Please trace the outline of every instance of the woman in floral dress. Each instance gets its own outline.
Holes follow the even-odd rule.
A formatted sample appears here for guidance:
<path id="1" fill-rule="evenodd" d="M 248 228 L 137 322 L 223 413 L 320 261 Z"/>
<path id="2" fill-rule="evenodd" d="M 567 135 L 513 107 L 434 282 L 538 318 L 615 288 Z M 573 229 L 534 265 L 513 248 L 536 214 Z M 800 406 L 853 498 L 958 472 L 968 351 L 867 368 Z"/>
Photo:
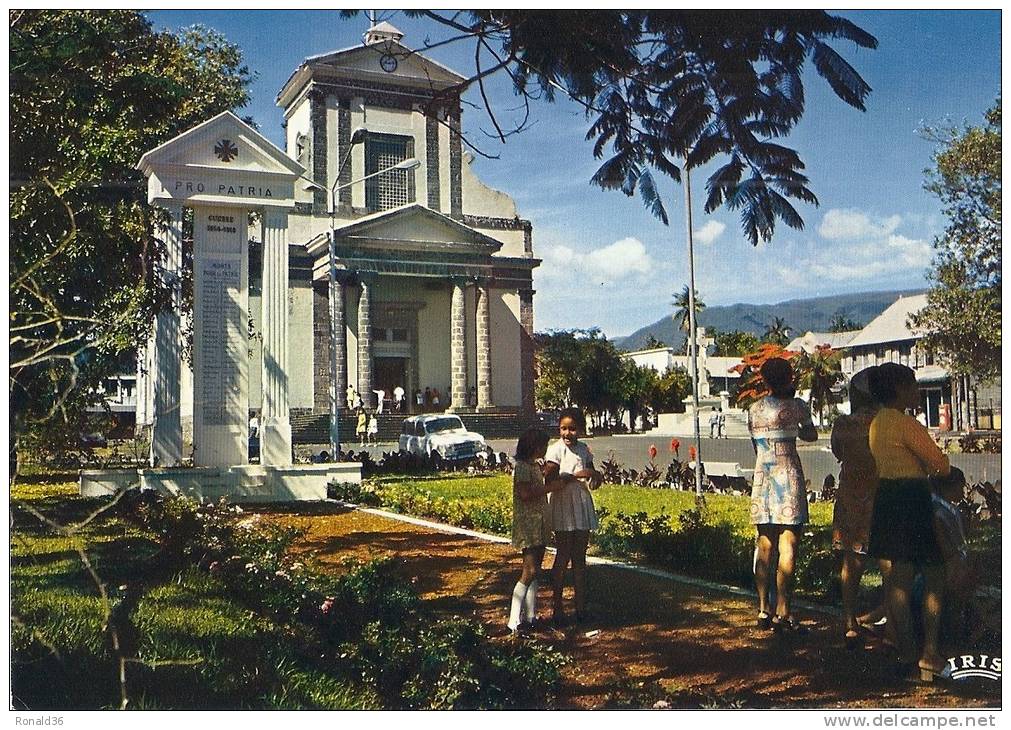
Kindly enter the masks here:
<path id="1" fill-rule="evenodd" d="M 815 441 L 817 436 L 807 403 L 795 397 L 792 368 L 786 360 L 772 357 L 762 365 L 760 373 L 770 391 L 769 395 L 753 404 L 749 410 L 749 427 L 756 452 L 756 459 L 751 504 L 751 521 L 757 529 L 755 564 L 756 585 L 759 598 L 758 627 L 803 633 L 804 629 L 793 617 L 791 611 L 792 586 L 800 533 L 809 519 L 805 480 L 795 441 L 798 437 L 806 441 Z M 773 559 L 777 556 L 775 575 L 777 603 L 774 616 L 770 611 L 769 596 Z"/>

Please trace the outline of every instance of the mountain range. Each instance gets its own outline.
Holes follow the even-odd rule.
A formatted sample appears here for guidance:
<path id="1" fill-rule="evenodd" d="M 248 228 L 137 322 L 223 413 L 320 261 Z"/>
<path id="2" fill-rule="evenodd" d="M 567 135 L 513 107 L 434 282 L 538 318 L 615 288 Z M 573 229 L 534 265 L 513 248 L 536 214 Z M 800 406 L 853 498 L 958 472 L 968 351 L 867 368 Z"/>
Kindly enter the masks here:
<path id="1" fill-rule="evenodd" d="M 773 304 L 737 304 L 707 307 L 698 314 L 698 324 L 719 331 L 739 330 L 762 336 L 775 317 L 781 317 L 789 326 L 791 338 L 809 331 L 827 332 L 832 319 L 837 313 L 864 326 L 900 297 L 920 294 L 923 290 L 867 292 L 789 300 Z M 672 313 L 626 336 L 615 338 L 614 343 L 620 350 L 631 351 L 645 348 L 650 335 L 664 343 L 677 348 L 684 347 L 685 332 L 676 331 Z"/>

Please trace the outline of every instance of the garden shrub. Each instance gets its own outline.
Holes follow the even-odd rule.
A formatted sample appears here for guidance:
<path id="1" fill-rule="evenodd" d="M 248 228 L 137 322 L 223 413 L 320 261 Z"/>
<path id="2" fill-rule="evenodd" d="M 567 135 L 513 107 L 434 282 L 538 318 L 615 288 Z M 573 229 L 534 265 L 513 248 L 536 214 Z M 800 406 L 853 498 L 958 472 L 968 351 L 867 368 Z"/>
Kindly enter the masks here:
<path id="1" fill-rule="evenodd" d="M 201 505 L 183 500 L 144 494 L 130 496 L 119 508 L 157 535 L 162 547 L 160 554 L 175 565 L 186 562 L 203 570 L 235 597 L 303 637 L 305 654 L 320 658 L 324 672 L 345 683 L 364 681 L 381 707 L 403 709 L 542 707 L 560 682 L 560 656 L 539 646 L 499 646 L 488 639 L 479 623 L 455 618 L 435 620 L 426 615 L 415 591 L 398 573 L 393 559 L 345 562 L 339 574 L 326 573 L 291 554 L 290 548 L 301 532 L 263 521 L 259 515 L 246 516 L 241 507 L 218 504 Z M 443 518 L 461 519 L 465 514 L 458 503 L 406 490 L 401 495 L 407 506 Z M 471 523 L 483 529 L 505 526 L 508 509 L 486 504 L 469 516 Z M 261 677 L 260 694 L 268 693 L 273 681 Z"/>

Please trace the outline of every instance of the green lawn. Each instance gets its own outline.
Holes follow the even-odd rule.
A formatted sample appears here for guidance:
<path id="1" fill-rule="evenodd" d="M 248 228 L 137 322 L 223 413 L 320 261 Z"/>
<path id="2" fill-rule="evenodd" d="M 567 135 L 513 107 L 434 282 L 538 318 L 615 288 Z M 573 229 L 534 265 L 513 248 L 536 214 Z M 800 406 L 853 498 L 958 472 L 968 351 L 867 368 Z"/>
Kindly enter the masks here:
<path id="1" fill-rule="evenodd" d="M 511 506 L 511 478 L 507 474 L 494 475 L 434 477 L 428 478 L 385 477 L 375 480 L 380 496 L 395 488 L 408 488 L 429 493 L 433 498 L 466 508 L 504 504 Z M 592 494 L 597 509 L 604 508 L 611 514 L 644 512 L 651 516 L 663 513 L 675 516 L 694 507 L 694 493 L 668 489 L 652 489 L 632 486 L 604 485 Z M 730 495 L 706 494 L 706 501 L 714 522 L 731 525 L 737 534 L 750 537 L 754 536 L 754 528 L 749 521 L 749 498 Z M 833 504 L 827 503 L 815 503 L 810 506 L 811 525 L 817 529 L 831 526 Z M 496 531 L 507 535 L 507 528 Z"/>
<path id="2" fill-rule="evenodd" d="M 12 664 L 13 702 L 16 707 L 35 709 L 89 709 L 118 707 L 121 699 L 117 664 L 102 628 L 106 615 L 98 588 L 84 567 L 78 549 L 84 549 L 97 574 L 103 577 L 111 606 L 123 598 L 119 586 L 150 578 L 150 561 L 157 548 L 153 536 L 115 518 L 100 517 L 72 537 L 53 534 L 20 506 L 29 506 L 62 523 L 80 522 L 102 503 L 77 497 L 77 484 L 48 477 L 28 477 L 12 490 L 14 525 L 11 535 Z M 125 632 L 120 640 L 135 645 L 137 661 L 125 666 L 130 707 L 170 709 L 260 708 L 377 709 L 382 706 L 365 685 L 339 682 L 317 667 L 294 639 L 292 630 L 250 610 L 232 598 L 218 580 L 193 567 L 150 584 L 130 617 L 136 632 Z"/>

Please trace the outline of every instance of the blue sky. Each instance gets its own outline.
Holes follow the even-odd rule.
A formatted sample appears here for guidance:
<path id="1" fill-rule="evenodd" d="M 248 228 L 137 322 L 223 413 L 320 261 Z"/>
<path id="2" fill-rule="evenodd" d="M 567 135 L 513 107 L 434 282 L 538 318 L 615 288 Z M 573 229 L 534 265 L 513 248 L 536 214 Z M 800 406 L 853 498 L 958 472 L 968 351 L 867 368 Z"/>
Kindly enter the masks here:
<path id="1" fill-rule="evenodd" d="M 806 114 L 786 144 L 799 150 L 821 206 L 799 206 L 807 227 L 801 232 L 780 225 L 773 240 L 754 249 L 743 237 L 737 216 L 725 210 L 707 216 L 701 209 L 705 170 L 693 176 L 697 286 L 706 304 L 767 303 L 816 295 L 922 286 L 931 255 L 930 242 L 944 226 L 938 201 L 922 189 L 924 169 L 930 165 L 931 145 L 916 133 L 922 125 L 947 120 L 976 123 L 1000 91 L 1000 11 L 847 11 L 841 13 L 878 38 L 879 48 L 871 52 L 840 42 L 834 44 L 873 88 L 864 114 L 842 103 L 810 68 L 805 76 Z M 474 168 L 484 182 L 515 197 L 521 215 L 533 222 L 535 254 L 545 261 L 535 274 L 535 323 L 537 330 L 597 326 L 610 336 L 624 335 L 669 313 L 671 294 L 688 283 L 682 189 L 671 184 L 662 187 L 672 224 L 666 228 L 644 210 L 639 200 L 592 187 L 588 182 L 598 165 L 583 137 L 589 124 L 576 104 L 562 100 L 532 106 L 532 127 L 502 144 L 483 133 L 492 128 L 483 110 L 464 107 L 464 129 L 470 139 L 499 159 L 475 159 Z M 175 29 L 198 23 L 217 29 L 242 48 L 248 66 L 257 74 L 250 105 L 241 112 L 252 116 L 267 137 L 282 145 L 281 110 L 273 105 L 276 93 L 304 57 L 358 44 L 367 25 L 364 15 L 346 21 L 337 11 L 206 11 L 190 10 L 148 12 L 155 27 Z M 439 25 L 391 11 L 378 11 L 405 33 L 404 44 L 418 49 L 445 36 Z M 467 75 L 473 67 L 473 47 L 456 44 L 432 50 L 431 57 Z M 492 102 L 499 111 L 515 107 L 518 102 L 502 79 L 491 88 Z M 476 89 L 464 98 L 480 103 Z"/>

